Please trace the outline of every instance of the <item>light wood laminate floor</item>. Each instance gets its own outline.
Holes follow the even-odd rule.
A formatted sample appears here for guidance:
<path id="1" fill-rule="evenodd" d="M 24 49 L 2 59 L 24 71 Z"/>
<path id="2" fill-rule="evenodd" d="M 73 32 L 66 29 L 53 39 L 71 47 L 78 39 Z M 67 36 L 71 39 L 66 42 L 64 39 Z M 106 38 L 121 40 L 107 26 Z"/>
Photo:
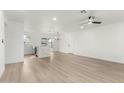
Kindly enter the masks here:
<path id="1" fill-rule="evenodd" d="M 20 82 L 27 82 L 34 83 L 32 82 L 41 83 L 65 83 L 63 82 L 70 83 L 81 83 L 86 82 L 90 83 L 95 82 L 95 83 L 100 82 L 106 82 L 110 83 L 117 82 L 124 82 L 124 64 L 121 64 L 109 62 L 101 60 L 78 56 L 72 54 L 58 53 L 54 53 L 56 54 L 51 54 L 51 57 L 49 58 L 37 58 L 33 56 L 26 56 L 23 63 L 10 64 L 6 65 L 6 67 L 5 71 L 3 75 L 0 79 L 0 82 L 9 82 L 13 83 Z"/>

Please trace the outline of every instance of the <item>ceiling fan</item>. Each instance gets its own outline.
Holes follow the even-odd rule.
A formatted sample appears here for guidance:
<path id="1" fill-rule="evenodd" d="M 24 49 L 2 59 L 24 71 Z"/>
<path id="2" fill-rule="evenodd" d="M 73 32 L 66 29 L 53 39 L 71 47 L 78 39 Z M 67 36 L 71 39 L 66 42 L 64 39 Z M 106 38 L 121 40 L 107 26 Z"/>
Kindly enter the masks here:
<path id="1" fill-rule="evenodd" d="M 86 18 L 87 19 L 79 23 L 82 25 L 83 24 L 101 24 L 102 22 L 103 21 L 99 21 L 97 17 L 93 16 L 88 16 L 90 17 Z M 82 10 L 80 11 L 81 15 L 87 16 L 88 15 L 93 15 L 93 11 Z"/>
<path id="2" fill-rule="evenodd" d="M 88 24 L 101 24 L 102 22 L 100 21 L 96 21 L 96 17 L 94 16 L 90 16 L 88 17 L 89 21 L 88 19 Z"/>
<path id="3" fill-rule="evenodd" d="M 88 19 L 85 20 L 80 22 L 80 25 L 89 24 L 102 24 L 102 21 L 99 21 L 98 18 L 97 18 L 94 16 L 89 16 Z"/>

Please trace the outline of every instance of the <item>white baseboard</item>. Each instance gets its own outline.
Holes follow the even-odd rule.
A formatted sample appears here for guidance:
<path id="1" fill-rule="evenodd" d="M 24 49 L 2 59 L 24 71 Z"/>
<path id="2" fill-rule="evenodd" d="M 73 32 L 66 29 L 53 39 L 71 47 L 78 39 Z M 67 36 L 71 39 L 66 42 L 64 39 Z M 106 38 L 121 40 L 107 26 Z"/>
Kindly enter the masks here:
<path id="1" fill-rule="evenodd" d="M 12 58 L 6 59 L 6 63 L 4 64 L 8 64 L 17 63 L 24 62 L 24 57 L 21 59 L 16 59 Z"/>
<path id="2" fill-rule="evenodd" d="M 9 62 L 5 64 L 9 64 L 20 63 L 24 63 L 24 59 L 23 61 L 15 62 Z"/>
<path id="3" fill-rule="evenodd" d="M 81 54 L 77 53 L 71 53 L 77 56 L 79 56 L 91 58 L 104 61 L 116 63 L 124 64 L 124 61 L 122 60 L 115 60 L 108 58 L 104 58 L 91 56 Z M 68 53 L 66 52 L 60 51 L 60 52 L 64 53 Z"/>
<path id="4" fill-rule="evenodd" d="M 78 56 L 81 56 L 91 58 L 99 60 L 111 62 L 116 63 L 124 64 L 124 62 L 119 60 L 115 60 L 108 58 L 104 58 L 91 56 L 81 54 L 75 53 L 71 53 Z"/>

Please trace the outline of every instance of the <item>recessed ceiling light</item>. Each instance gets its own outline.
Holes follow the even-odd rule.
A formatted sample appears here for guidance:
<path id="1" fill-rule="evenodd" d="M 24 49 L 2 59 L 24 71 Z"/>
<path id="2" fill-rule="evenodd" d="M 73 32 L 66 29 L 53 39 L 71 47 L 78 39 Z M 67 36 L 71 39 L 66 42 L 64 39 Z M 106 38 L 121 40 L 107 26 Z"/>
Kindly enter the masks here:
<path id="1" fill-rule="evenodd" d="M 58 19 L 55 17 L 51 20 L 56 21 Z"/>
<path id="2" fill-rule="evenodd" d="M 84 29 L 84 26 L 80 26 L 80 29 Z"/>

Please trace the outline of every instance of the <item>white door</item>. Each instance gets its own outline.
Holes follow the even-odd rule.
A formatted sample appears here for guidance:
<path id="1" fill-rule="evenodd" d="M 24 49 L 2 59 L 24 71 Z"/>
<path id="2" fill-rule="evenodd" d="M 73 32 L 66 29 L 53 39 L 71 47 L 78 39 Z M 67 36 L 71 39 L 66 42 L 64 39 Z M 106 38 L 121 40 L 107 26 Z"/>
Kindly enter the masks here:
<path id="1" fill-rule="evenodd" d="M 4 12 L 0 11 L 0 73 L 1 75 L 3 68 L 4 70 L 4 63 L 5 65 L 4 60 L 4 55 L 5 57 L 4 52 L 4 18 L 3 13 Z"/>

